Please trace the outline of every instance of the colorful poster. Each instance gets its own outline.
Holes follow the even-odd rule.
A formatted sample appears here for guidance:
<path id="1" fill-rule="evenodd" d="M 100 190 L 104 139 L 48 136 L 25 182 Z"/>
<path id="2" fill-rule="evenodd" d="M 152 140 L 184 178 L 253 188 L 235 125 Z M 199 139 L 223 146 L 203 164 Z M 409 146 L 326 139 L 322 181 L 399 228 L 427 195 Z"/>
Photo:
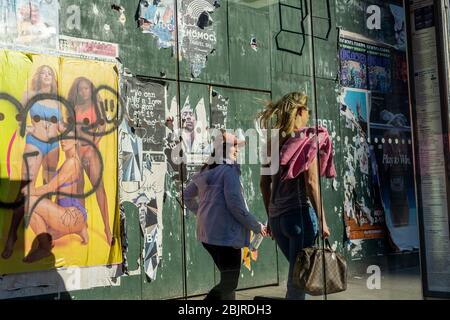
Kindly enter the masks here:
<path id="1" fill-rule="evenodd" d="M 193 78 L 198 78 L 202 70 L 206 67 L 207 57 L 213 52 L 216 47 L 217 40 L 215 26 L 213 16 L 215 10 L 220 7 L 218 1 L 214 0 L 178 0 L 180 11 L 178 22 L 180 29 L 180 40 L 181 56 L 189 62 L 191 74 Z"/>
<path id="2" fill-rule="evenodd" d="M 167 107 L 167 86 L 161 82 L 139 80 L 134 77 L 125 78 L 124 94 L 126 98 L 126 115 L 119 129 L 119 163 L 120 203 L 129 202 L 135 205 L 138 210 L 141 229 L 144 239 L 144 246 L 142 255 L 144 262 L 144 270 L 150 280 L 155 280 L 162 255 L 162 213 L 164 194 L 164 186 L 167 169 L 167 164 L 163 150 L 163 143 L 166 132 L 164 123 Z"/>
<path id="3" fill-rule="evenodd" d="M 138 24 L 143 33 L 149 33 L 158 39 L 158 44 L 159 48 L 169 48 L 174 46 L 175 36 L 175 27 L 174 22 L 175 18 L 174 11 L 175 0 L 140 0 L 138 12 L 139 13 Z"/>
<path id="4" fill-rule="evenodd" d="M 44 48 L 49 48 L 56 49 L 58 45 L 59 23 L 59 4 L 57 0 L 16 0 L 17 32 L 18 33 L 14 43 L 26 46 Z"/>
<path id="5" fill-rule="evenodd" d="M 347 127 L 353 129 L 355 126 L 359 131 L 359 132 L 364 134 L 364 137 L 369 137 L 369 127 L 368 127 L 370 111 L 370 92 L 366 90 L 346 88 L 344 88 L 341 97 L 341 113 L 346 116 L 347 122 Z"/>
<path id="6" fill-rule="evenodd" d="M 367 64 L 366 45 L 362 43 L 353 40 L 341 38 L 340 43 L 339 55 L 340 59 L 340 80 L 341 86 L 346 87 L 362 89 L 367 89 Z"/>
<path id="7" fill-rule="evenodd" d="M 412 178 L 412 151 L 408 143 L 411 139 L 411 129 L 409 123 L 409 109 L 406 56 L 404 52 L 357 34 L 342 31 L 340 40 L 341 80 L 340 112 L 346 122 L 346 127 L 354 132 L 354 136 L 345 141 L 344 154 L 346 169 L 344 181 L 347 234 L 350 239 L 359 239 L 389 236 L 395 250 L 412 250 L 418 246 L 417 226 L 414 222 L 416 212 Z M 363 86 L 356 76 L 351 76 L 352 72 L 348 66 L 348 61 L 361 61 L 367 70 L 367 81 Z M 391 7 L 396 23 L 395 28 L 401 28 L 401 13 L 395 6 Z M 402 40 L 398 38 L 400 50 Z M 364 85 L 366 90 L 360 90 Z"/>
<path id="8" fill-rule="evenodd" d="M 27 54 L 14 51 L 0 50 L 0 95 L 1 129 L 3 138 L 0 142 L 1 198 L 2 203 L 0 219 L 0 248 L 2 257 L 0 261 L 0 274 L 6 274 L 73 266 L 82 267 L 121 263 L 119 212 L 116 202 L 117 186 L 117 154 L 117 119 L 119 110 L 116 65 L 112 63 L 90 61 L 37 54 Z"/>
<path id="9" fill-rule="evenodd" d="M 392 90 L 391 81 L 391 54 L 389 49 L 371 45 L 367 45 L 368 61 L 369 87 L 370 91 L 375 91 L 385 93 L 390 93 Z"/>
<path id="10" fill-rule="evenodd" d="M 348 239 L 353 240 L 362 239 L 383 238 L 385 235 L 384 213 L 380 199 L 378 178 L 379 174 L 377 163 L 372 149 L 369 143 L 369 135 L 370 129 L 369 125 L 370 109 L 370 92 L 366 90 L 347 88 L 342 88 L 340 95 L 340 111 L 341 115 L 345 121 L 345 127 L 355 133 L 353 137 L 346 137 L 343 148 L 344 158 L 344 218 L 346 225 L 346 232 Z"/>

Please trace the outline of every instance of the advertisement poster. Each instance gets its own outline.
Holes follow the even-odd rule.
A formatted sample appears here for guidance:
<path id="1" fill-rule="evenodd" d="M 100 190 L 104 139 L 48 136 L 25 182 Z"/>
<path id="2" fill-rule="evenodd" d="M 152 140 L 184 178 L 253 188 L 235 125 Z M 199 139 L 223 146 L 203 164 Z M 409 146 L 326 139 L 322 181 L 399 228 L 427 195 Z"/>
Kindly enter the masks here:
<path id="1" fill-rule="evenodd" d="M 391 81 L 391 66 L 390 53 L 389 49 L 384 48 L 371 45 L 368 45 L 368 63 L 369 85 L 369 89 L 372 91 L 376 91 L 386 93 L 392 92 Z"/>
<path id="2" fill-rule="evenodd" d="M 402 0 L 390 0 L 386 1 L 336 1 L 336 7 L 337 13 L 336 17 L 338 26 L 343 30 L 351 32 L 357 33 L 366 38 L 370 38 L 380 44 L 386 45 L 400 51 L 406 52 L 406 36 L 407 30 L 406 26 L 405 13 Z M 380 20 L 375 19 L 371 19 L 372 15 L 367 12 L 374 12 L 369 7 L 375 5 L 380 9 Z M 380 27 L 376 26 L 379 21 Z"/>
<path id="3" fill-rule="evenodd" d="M 139 80 L 135 77 L 130 77 L 125 79 L 125 91 L 124 89 L 126 115 L 119 129 L 119 163 L 120 203 L 129 202 L 135 205 L 139 213 L 139 219 L 144 240 L 143 256 L 145 272 L 149 279 L 155 281 L 162 254 L 162 211 L 164 195 L 164 186 L 167 169 L 167 163 L 163 152 L 166 129 L 164 125 L 166 111 L 167 93 L 167 86 L 161 82 Z"/>
<path id="4" fill-rule="evenodd" d="M 341 78 L 341 85 L 345 87 L 349 87 L 363 89 L 367 89 L 367 62 L 366 49 L 364 44 L 355 42 L 355 41 L 348 39 L 341 39 L 339 53 L 340 58 Z"/>
<path id="5" fill-rule="evenodd" d="M 142 32 L 151 34 L 157 38 L 159 48 L 169 48 L 174 46 L 175 36 L 175 31 L 174 18 L 175 20 L 174 10 L 175 0 L 140 0 L 138 12 L 139 15 L 138 20 L 138 24 Z"/>
<path id="6" fill-rule="evenodd" d="M 1 252 L 0 273 L 5 274 L 74 266 L 81 267 L 121 263 L 119 212 L 116 202 L 117 190 L 117 134 L 118 88 L 118 79 L 114 64 L 37 54 L 27 54 L 14 51 L 0 50 L 0 63 L 2 71 L 0 75 L 0 109 L 3 116 L 1 121 L 0 162 L 1 185 L 0 224 L 0 248 Z M 24 71 L 18 75 L 17 70 Z"/>
<path id="7" fill-rule="evenodd" d="M 342 32 L 340 42 L 341 77 L 340 112 L 345 122 L 345 127 L 353 132 L 354 136 L 349 138 L 344 147 L 344 155 L 346 167 L 345 180 L 345 204 L 347 235 L 351 239 L 383 238 L 389 235 L 394 251 L 413 250 L 418 248 L 418 235 L 414 189 L 411 140 L 411 128 L 409 122 L 409 110 L 406 56 L 404 52 L 358 35 Z M 356 61 L 365 66 L 367 73 L 367 82 L 362 81 L 361 72 L 356 72 L 349 67 L 357 65 Z"/>

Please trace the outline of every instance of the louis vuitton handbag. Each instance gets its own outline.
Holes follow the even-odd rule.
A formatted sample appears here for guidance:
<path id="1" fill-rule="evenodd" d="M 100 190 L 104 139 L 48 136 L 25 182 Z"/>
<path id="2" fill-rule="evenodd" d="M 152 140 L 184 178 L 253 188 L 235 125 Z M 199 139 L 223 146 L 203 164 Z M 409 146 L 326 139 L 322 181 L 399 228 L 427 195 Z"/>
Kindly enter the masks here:
<path id="1" fill-rule="evenodd" d="M 308 294 L 314 296 L 341 292 L 346 290 L 347 286 L 347 263 L 343 257 L 332 249 L 328 239 L 325 240 L 325 247 L 323 248 L 318 245 L 317 236 L 314 247 L 304 248 L 298 255 L 294 266 L 293 277 L 294 285 Z"/>

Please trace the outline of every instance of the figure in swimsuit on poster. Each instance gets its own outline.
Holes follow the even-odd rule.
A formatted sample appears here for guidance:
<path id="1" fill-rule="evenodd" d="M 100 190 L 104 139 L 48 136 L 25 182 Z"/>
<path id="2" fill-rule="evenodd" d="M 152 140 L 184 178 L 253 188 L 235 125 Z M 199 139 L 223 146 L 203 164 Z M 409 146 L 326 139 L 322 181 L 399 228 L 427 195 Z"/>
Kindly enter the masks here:
<path id="1" fill-rule="evenodd" d="M 23 261 L 27 263 L 31 263 L 39 260 L 51 255 L 51 251 L 54 245 L 53 241 L 69 234 L 76 234 L 80 236 L 81 240 L 81 244 L 88 244 L 87 222 L 87 212 L 84 206 L 80 200 L 81 196 L 72 196 L 78 194 L 80 185 L 84 185 L 84 179 L 83 168 L 79 154 L 78 149 L 81 142 L 72 135 L 61 139 L 61 146 L 66 155 L 64 163 L 55 173 L 49 183 L 37 188 L 30 186 L 29 196 L 30 207 L 33 210 L 30 221 L 30 225 L 38 240 L 38 247 L 32 248 Z M 45 195 L 50 193 L 57 193 L 56 203 L 46 198 L 40 199 Z M 40 237 L 41 234 L 49 234 L 51 237 Z"/>
<path id="2" fill-rule="evenodd" d="M 98 148 L 102 135 L 94 134 L 93 129 L 97 128 L 97 132 L 104 132 L 106 128 L 105 120 L 102 119 L 97 103 L 98 100 L 95 93 L 97 91 L 93 83 L 88 79 L 84 77 L 78 77 L 74 82 L 70 90 L 68 99 L 72 104 L 75 110 L 77 137 L 82 137 L 92 142 Z M 99 181 L 96 191 L 96 197 L 98 205 L 100 209 L 105 229 L 104 230 L 107 242 L 110 246 L 114 244 L 114 239 L 112 235 L 109 220 L 109 213 L 107 197 L 103 181 L 103 179 L 99 176 L 100 172 L 99 168 L 102 166 L 100 158 L 96 156 L 96 152 L 91 144 L 86 144 L 81 141 L 78 150 L 80 159 L 84 170 L 93 186 L 95 181 Z M 80 189 L 77 194 L 82 194 L 84 189 L 84 182 L 79 184 Z M 83 207 L 86 200 L 82 199 Z"/>
<path id="3" fill-rule="evenodd" d="M 57 99 L 43 99 L 34 101 L 29 111 L 32 124 L 26 127 L 26 142 L 23 154 L 23 159 L 21 173 L 21 180 L 33 187 L 38 174 L 42 166 L 43 181 L 46 185 L 54 175 L 59 159 L 59 144 L 58 140 L 62 117 L 60 109 L 60 104 Z M 32 99 L 41 94 L 49 94 L 57 97 L 57 80 L 55 71 L 49 65 L 42 65 L 36 71 L 31 82 L 31 90 L 27 90 L 24 94 L 22 100 L 22 105 L 24 105 Z M 13 215 L 6 243 L 2 255 L 3 259 L 8 259 L 12 255 L 15 242 L 17 241 L 17 231 L 24 215 L 25 205 L 14 209 Z M 23 113 L 18 115 L 19 127 L 22 127 L 22 121 L 27 121 L 26 114 Z"/>

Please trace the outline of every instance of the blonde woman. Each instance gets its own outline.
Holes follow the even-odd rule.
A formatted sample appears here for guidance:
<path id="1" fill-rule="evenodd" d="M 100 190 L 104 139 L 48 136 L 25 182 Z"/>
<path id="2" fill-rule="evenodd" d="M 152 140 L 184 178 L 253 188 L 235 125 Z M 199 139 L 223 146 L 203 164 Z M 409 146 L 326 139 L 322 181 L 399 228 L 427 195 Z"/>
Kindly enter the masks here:
<path id="1" fill-rule="evenodd" d="M 31 125 L 26 128 L 26 143 L 23 155 L 24 160 L 22 166 L 21 175 L 23 183 L 29 183 L 33 187 L 37 176 L 42 166 L 43 180 L 45 185 L 54 174 L 59 160 L 59 143 L 56 139 L 59 135 L 61 127 L 62 116 L 59 102 L 51 99 L 43 99 L 34 102 L 29 111 L 31 121 Z M 24 94 L 22 100 L 23 105 L 40 94 L 46 94 L 57 95 L 57 80 L 55 71 L 49 65 L 42 65 L 36 71 L 32 79 L 31 86 L 31 90 L 27 90 Z M 13 216 L 6 243 L 2 256 L 5 260 L 12 255 L 14 245 L 17 239 L 17 230 L 24 214 L 24 208 L 23 206 L 14 210 Z M 23 119 L 19 119 L 19 122 L 26 121 L 26 114 Z"/>
<path id="2" fill-rule="evenodd" d="M 317 159 L 314 159 L 298 177 L 291 179 L 284 179 L 285 173 L 290 169 L 285 165 L 281 165 L 275 175 L 261 175 L 260 186 L 269 222 L 267 232 L 272 235 L 282 252 L 289 262 L 289 269 L 286 298 L 300 300 L 305 299 L 305 293 L 293 286 L 293 281 L 292 277 L 294 264 L 298 253 L 303 248 L 312 245 L 314 240 L 314 227 L 309 213 L 308 198 L 312 204 L 318 217 L 323 237 L 327 238 L 330 234 L 322 207 L 320 203 Z M 286 95 L 276 103 L 269 103 L 264 110 L 258 116 L 258 120 L 262 129 L 278 129 L 280 134 L 279 139 L 280 150 L 268 150 L 272 152 L 280 152 L 279 160 L 283 158 L 281 151 L 286 143 L 294 135 L 307 127 L 309 119 L 309 110 L 307 104 L 307 96 L 299 92 L 293 92 Z"/>

